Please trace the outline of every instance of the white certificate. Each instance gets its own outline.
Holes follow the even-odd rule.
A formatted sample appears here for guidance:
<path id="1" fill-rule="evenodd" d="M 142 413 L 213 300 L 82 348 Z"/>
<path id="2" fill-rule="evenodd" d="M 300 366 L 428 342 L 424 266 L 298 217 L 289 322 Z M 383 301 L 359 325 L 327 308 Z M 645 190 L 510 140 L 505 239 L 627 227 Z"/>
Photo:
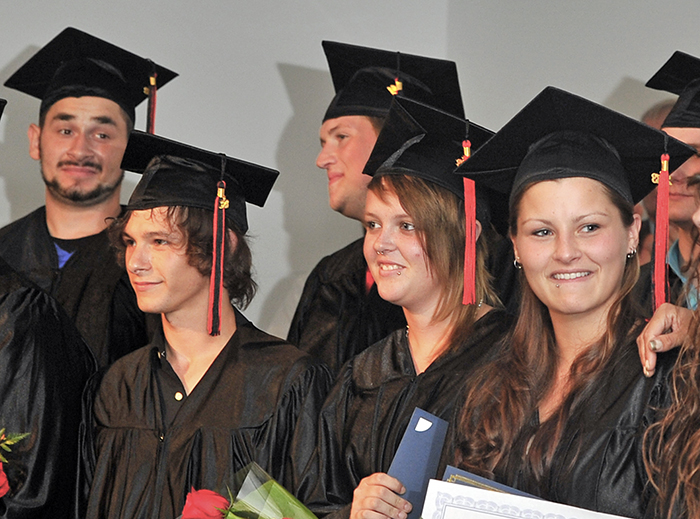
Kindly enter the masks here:
<path id="1" fill-rule="evenodd" d="M 436 480 L 430 480 L 422 513 L 422 519 L 600 519 L 606 518 L 611 519 L 619 517 L 543 500 L 535 499 Z"/>

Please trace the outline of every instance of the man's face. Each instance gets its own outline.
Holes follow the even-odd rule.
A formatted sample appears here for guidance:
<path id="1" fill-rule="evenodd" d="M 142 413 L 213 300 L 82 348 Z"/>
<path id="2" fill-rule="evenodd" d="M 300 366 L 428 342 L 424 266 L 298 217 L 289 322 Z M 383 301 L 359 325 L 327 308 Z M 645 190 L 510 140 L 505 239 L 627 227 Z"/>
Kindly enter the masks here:
<path id="1" fill-rule="evenodd" d="M 78 98 L 71 97 L 60 99 L 49 108 L 42 129 L 32 123 L 28 131 L 31 158 L 41 161 L 42 176 L 47 188 L 48 195 L 61 202 L 73 205 L 88 206 L 96 205 L 114 196 L 118 196 L 123 174 L 120 166 L 128 138 L 126 116 L 116 103 L 105 98 L 87 96 Z"/>
<path id="2" fill-rule="evenodd" d="M 692 225 L 692 218 L 697 206 L 695 191 L 687 187 L 687 179 L 700 173 L 700 153 L 697 153 L 682 164 L 679 168 L 672 172 L 671 177 L 672 184 L 669 188 L 669 220 L 682 228 L 687 228 Z M 700 150 L 700 128 L 664 128 L 665 133 Z"/>
<path id="3" fill-rule="evenodd" d="M 363 219 L 368 184 L 372 177 L 361 174 L 377 139 L 377 132 L 368 117 L 352 115 L 326 120 L 320 130 L 321 151 L 316 161 L 317 167 L 327 170 L 330 207 L 347 217 L 359 220 Z"/>
<path id="4" fill-rule="evenodd" d="M 195 319 L 206 318 L 208 310 L 209 292 L 209 278 L 202 275 L 198 269 L 190 264 L 187 252 L 187 240 L 181 231 L 170 221 L 165 206 L 151 210 L 139 210 L 132 213 L 122 233 L 122 240 L 125 247 L 125 265 L 132 285 L 136 294 L 139 307 L 144 312 L 161 314 L 173 324 L 177 319 L 181 323 Z"/>

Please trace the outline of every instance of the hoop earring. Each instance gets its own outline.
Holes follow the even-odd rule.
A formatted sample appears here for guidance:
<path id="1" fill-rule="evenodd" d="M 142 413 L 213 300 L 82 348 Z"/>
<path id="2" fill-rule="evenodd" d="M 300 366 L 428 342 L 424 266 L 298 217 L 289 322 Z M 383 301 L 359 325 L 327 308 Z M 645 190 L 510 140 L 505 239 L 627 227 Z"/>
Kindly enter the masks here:
<path id="1" fill-rule="evenodd" d="M 523 269 L 522 268 L 522 264 L 519 262 L 519 258 L 515 258 L 513 262 L 514 267 L 519 270 Z"/>

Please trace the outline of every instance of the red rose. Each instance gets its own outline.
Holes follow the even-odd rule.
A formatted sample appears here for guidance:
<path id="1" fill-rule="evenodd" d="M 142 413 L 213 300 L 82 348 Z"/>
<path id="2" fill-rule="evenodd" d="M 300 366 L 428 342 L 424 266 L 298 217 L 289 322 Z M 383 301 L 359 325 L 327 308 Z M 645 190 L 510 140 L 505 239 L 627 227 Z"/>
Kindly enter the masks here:
<path id="1" fill-rule="evenodd" d="M 225 515 L 220 511 L 226 509 L 230 506 L 228 500 L 219 494 L 210 490 L 203 489 L 199 490 L 192 490 L 188 493 L 182 515 L 182 519 L 222 519 Z"/>
<path id="2" fill-rule="evenodd" d="M 0 498 L 1 498 L 8 493 L 10 489 L 8 480 L 6 475 L 3 469 L 2 462 L 0 462 Z"/>

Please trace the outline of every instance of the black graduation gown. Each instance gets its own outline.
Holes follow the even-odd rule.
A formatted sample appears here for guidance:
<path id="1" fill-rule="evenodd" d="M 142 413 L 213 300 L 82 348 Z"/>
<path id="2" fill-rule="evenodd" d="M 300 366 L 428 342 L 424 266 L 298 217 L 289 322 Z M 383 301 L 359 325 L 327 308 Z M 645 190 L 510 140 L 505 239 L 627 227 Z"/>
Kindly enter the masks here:
<path id="1" fill-rule="evenodd" d="M 41 207 L 28 215 L 0 229 L 0 256 L 17 271 L 23 274 L 61 304 L 93 352 L 100 366 L 106 366 L 123 355 L 148 343 L 148 335 L 144 315 L 140 310 L 124 269 L 119 266 L 108 239 L 107 231 L 78 240 L 79 248 L 62 268 L 58 270 L 58 257 L 46 224 L 45 207 Z"/>
<path id="2" fill-rule="evenodd" d="M 14 445 L 11 453 L 3 452 L 9 462 L 3 467 L 8 477 L 11 491 L 0 500 L 0 518 L 68 518 L 72 512 L 76 481 L 75 472 L 78 459 L 78 435 L 80 423 L 81 393 L 88 378 L 97 368 L 91 353 L 60 306 L 50 297 L 12 270 L 4 261 L 0 260 L 0 427 L 11 433 L 30 433 L 29 437 Z"/>
<path id="3" fill-rule="evenodd" d="M 346 361 L 395 330 L 405 327 L 406 323 L 402 308 L 385 301 L 378 294 L 375 284 L 367 294 L 366 287 L 366 264 L 363 253 L 363 238 L 322 259 L 308 276 L 286 340 L 325 363 L 335 375 Z"/>
<path id="4" fill-rule="evenodd" d="M 86 511 L 80 517 L 97 518 L 174 518 L 182 512 L 186 495 L 190 488 L 213 490 L 226 495 L 235 473 L 253 460 L 287 488 L 293 488 L 292 474 L 296 463 L 306 464 L 316 444 L 316 422 L 319 410 L 330 384 L 330 375 L 327 369 L 294 347 L 259 330 L 239 315 L 236 332 L 197 385 L 186 398 L 170 423 L 163 419 L 165 399 L 173 397 L 162 390 L 162 365 L 158 352 L 164 349 L 165 339 L 160 331 L 153 343 L 115 362 L 102 379 L 93 404 L 94 436 L 87 448 L 88 480 L 91 484 Z"/>
<path id="5" fill-rule="evenodd" d="M 641 309 L 642 314 L 648 316 L 652 316 L 654 311 L 653 304 L 653 259 L 652 262 L 644 264 L 640 268 L 640 274 L 638 280 L 633 289 L 632 296 L 634 301 L 638 303 Z M 667 269 L 668 297 L 669 301 L 680 306 L 686 306 L 686 301 L 679 301 L 683 288 L 683 281 L 669 268 Z"/>
<path id="6" fill-rule="evenodd" d="M 606 369 L 600 378 L 600 384 L 593 395 L 574 412 L 566 424 L 562 438 L 554 454 L 552 466 L 542 486 L 525 476 L 520 463 L 522 450 L 516 447 L 509 467 L 496 472 L 496 480 L 549 500 L 606 513 L 635 518 L 644 517 L 649 498 L 642 455 L 642 437 L 648 425 L 656 420 L 656 410 L 668 402 L 668 376 L 678 352 L 660 355 L 655 376 L 649 379 L 643 376 L 635 343 L 630 343 L 620 350 L 618 356 Z M 537 421 L 535 416 L 532 424 L 536 428 Z"/>
<path id="7" fill-rule="evenodd" d="M 315 454 L 317 461 L 309 465 L 301 483 L 300 497 L 311 510 L 319 515 L 333 512 L 334 517 L 348 517 L 354 490 L 363 478 L 377 472 L 387 472 L 415 408 L 419 407 L 448 421 L 452 418 L 454 406 L 466 377 L 488 357 L 495 354 L 495 344 L 508 329 L 511 319 L 504 312 L 493 310 L 477 321 L 472 333 L 458 350 L 444 353 L 420 375 L 416 374 L 406 335 L 405 329 L 398 330 L 358 355 L 344 365 L 322 409 L 319 424 L 319 446 Z"/>

